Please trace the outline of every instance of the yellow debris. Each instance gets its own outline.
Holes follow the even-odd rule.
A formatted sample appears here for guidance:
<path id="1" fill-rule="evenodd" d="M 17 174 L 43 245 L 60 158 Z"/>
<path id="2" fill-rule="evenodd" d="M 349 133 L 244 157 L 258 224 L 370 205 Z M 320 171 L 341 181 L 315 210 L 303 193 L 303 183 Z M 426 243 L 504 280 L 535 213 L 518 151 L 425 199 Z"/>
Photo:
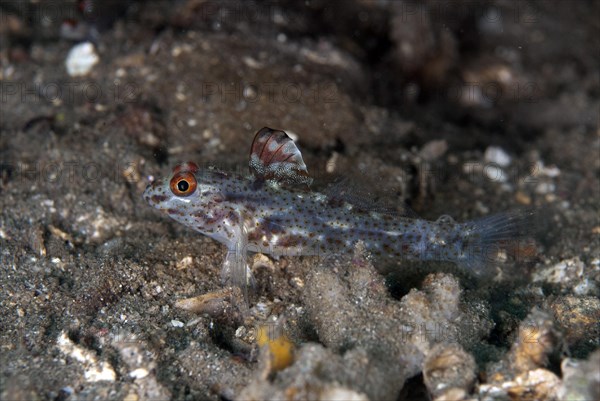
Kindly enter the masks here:
<path id="1" fill-rule="evenodd" d="M 261 349 L 267 349 L 269 367 L 271 372 L 281 370 L 291 365 L 294 359 L 294 345 L 287 335 L 271 325 L 261 325 L 257 331 L 257 343 Z"/>

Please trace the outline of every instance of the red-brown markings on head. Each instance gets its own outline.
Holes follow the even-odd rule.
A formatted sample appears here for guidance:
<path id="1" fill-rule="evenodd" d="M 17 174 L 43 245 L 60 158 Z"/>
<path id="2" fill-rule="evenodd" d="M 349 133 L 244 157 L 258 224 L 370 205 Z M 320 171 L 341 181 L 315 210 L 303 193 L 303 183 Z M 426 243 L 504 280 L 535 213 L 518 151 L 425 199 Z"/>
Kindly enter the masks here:
<path id="1" fill-rule="evenodd" d="M 184 162 L 186 163 L 181 163 L 176 166 L 173 170 L 173 174 L 176 175 L 181 172 L 191 172 L 189 173 L 195 174 L 199 169 L 199 168 L 196 163 L 192 162 Z"/>
<path id="2" fill-rule="evenodd" d="M 222 220 L 223 216 L 219 213 L 214 213 L 216 214 L 212 217 L 208 217 L 206 213 L 202 211 L 199 211 L 194 213 L 191 215 L 200 219 L 207 224 L 213 224 L 217 222 Z"/>
<path id="3" fill-rule="evenodd" d="M 152 202 L 156 203 L 160 203 L 168 199 L 168 197 L 164 195 L 152 195 L 150 199 L 151 199 Z"/>

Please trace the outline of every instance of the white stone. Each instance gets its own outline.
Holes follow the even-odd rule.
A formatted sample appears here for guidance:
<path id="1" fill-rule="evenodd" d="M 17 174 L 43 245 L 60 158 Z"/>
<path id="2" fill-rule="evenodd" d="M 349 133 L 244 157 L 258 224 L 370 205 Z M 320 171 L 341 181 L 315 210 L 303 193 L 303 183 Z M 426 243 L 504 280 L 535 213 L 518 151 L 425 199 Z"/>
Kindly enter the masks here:
<path id="1" fill-rule="evenodd" d="M 502 167 L 508 166 L 512 162 L 512 158 L 500 147 L 491 146 L 486 149 L 484 156 L 485 161 L 490 163 L 494 163 Z"/>
<path id="2" fill-rule="evenodd" d="M 95 52 L 93 44 L 89 42 L 84 42 L 74 46 L 70 51 L 65 62 L 68 74 L 71 76 L 85 76 L 90 72 L 93 66 L 99 62 L 99 57 Z"/>
<path id="3" fill-rule="evenodd" d="M 149 375 L 149 371 L 147 369 L 143 368 L 139 368 L 134 370 L 129 373 L 129 376 L 135 379 L 142 379 Z"/>

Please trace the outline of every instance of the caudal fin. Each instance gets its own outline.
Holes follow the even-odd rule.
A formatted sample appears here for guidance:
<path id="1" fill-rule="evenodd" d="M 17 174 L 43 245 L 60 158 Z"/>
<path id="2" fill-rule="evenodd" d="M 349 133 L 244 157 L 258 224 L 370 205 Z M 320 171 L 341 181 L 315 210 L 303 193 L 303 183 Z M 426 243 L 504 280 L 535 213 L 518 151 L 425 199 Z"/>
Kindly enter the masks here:
<path id="1" fill-rule="evenodd" d="M 526 209 L 500 213 L 461 224 L 463 250 L 456 263 L 475 272 L 481 272 L 487 267 L 497 264 L 502 251 L 511 256 L 518 261 L 524 256 L 535 252 L 531 248 L 531 242 L 526 246 L 524 241 L 532 236 L 534 232 L 534 210 Z"/>

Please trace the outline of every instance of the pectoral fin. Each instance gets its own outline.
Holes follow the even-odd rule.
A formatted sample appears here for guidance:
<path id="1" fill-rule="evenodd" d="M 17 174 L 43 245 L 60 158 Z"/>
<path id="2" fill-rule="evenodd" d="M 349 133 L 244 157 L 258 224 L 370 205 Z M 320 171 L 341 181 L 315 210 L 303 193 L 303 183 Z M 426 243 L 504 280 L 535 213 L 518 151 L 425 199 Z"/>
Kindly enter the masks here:
<path id="1" fill-rule="evenodd" d="M 229 286 L 236 286 L 242 289 L 244 295 L 244 299 L 248 302 L 248 288 L 254 289 L 257 286 L 255 280 L 247 262 L 247 236 L 244 232 L 239 235 L 239 241 L 233 246 L 229 248 L 224 260 L 221 272 L 221 279 L 223 284 Z"/>

